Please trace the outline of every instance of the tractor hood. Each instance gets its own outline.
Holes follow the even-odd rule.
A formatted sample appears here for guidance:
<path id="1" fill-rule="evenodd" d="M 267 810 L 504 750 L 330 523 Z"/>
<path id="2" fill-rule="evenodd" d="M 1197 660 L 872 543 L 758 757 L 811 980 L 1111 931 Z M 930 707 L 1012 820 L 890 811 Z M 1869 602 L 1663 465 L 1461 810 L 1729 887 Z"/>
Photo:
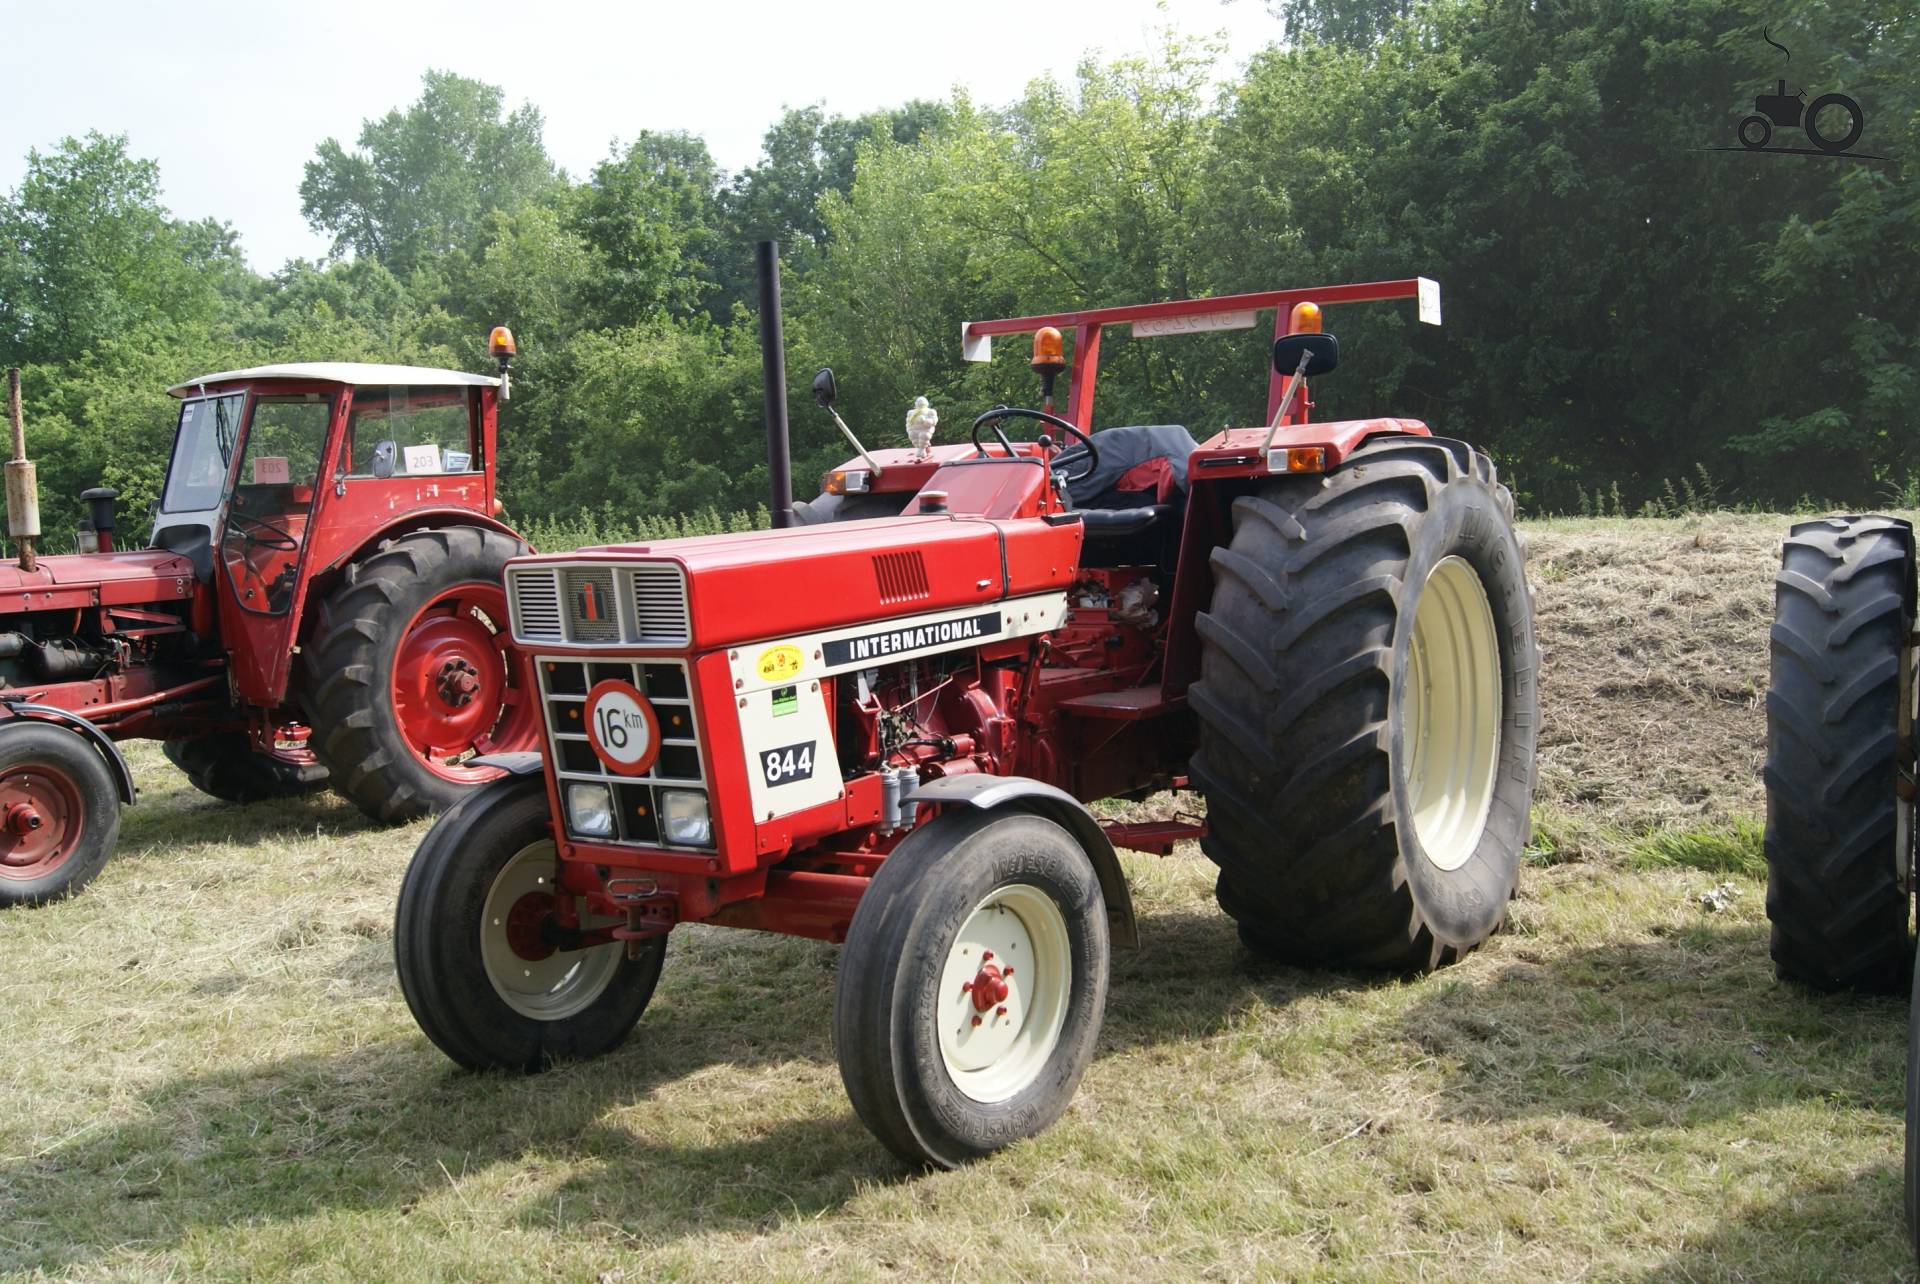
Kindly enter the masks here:
<path id="1" fill-rule="evenodd" d="M 517 638 L 532 643 L 603 643 L 622 640 L 636 646 L 699 650 L 977 604 L 1064 588 L 1071 581 L 1082 531 L 1077 523 L 1054 525 L 1039 519 L 996 520 L 958 515 L 921 515 L 583 549 L 570 554 L 519 558 L 507 568 Z M 606 609 L 596 607 L 595 594 L 609 597 Z"/>
<path id="2" fill-rule="evenodd" d="M 24 572 L 12 561 L 0 563 L 0 606 L 21 610 L 66 609 L 99 605 L 120 605 L 179 600 L 193 595 L 194 570 L 187 558 L 157 549 L 100 554 L 40 556 L 35 572 Z"/>

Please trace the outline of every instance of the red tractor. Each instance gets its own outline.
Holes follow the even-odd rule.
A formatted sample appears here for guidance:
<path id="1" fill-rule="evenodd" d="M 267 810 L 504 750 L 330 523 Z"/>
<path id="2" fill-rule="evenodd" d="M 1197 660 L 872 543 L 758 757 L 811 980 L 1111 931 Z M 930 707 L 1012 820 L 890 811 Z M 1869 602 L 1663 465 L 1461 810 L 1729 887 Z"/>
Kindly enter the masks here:
<path id="1" fill-rule="evenodd" d="M 115 549 L 115 491 L 90 489 L 76 555 L 35 556 L 38 518 L 30 464 L 25 462 L 15 372 L 13 462 L 6 465 L 10 522 L 21 556 L 0 568 L 0 905 L 36 904 L 77 891 L 112 854 L 121 804 L 134 802 L 133 779 L 115 741 L 157 737 L 199 790 L 228 801 L 252 801 L 332 786 L 378 820 L 393 822 L 446 807 L 494 771 L 470 764 L 476 754 L 535 746 L 539 720 L 507 657 L 502 567 L 528 547 L 495 514 L 495 437 L 513 339 L 502 327 L 493 337 L 500 378 L 413 367 L 325 363 L 277 365 L 207 375 L 170 389 L 181 403 L 173 451 L 147 549 Z"/>
<path id="2" fill-rule="evenodd" d="M 1041 1130 L 1062 1113 L 1089 1061 L 1102 1022 L 1110 946 L 1135 947 L 1140 935 L 1116 847 L 1160 853 L 1193 838 L 1220 867 L 1217 898 L 1252 951 L 1299 963 L 1421 972 L 1458 958 L 1503 924 L 1528 832 L 1537 726 L 1533 616 L 1507 493 L 1485 454 L 1400 417 L 1311 423 L 1304 377 L 1334 369 L 1339 350 L 1316 305 L 1409 297 L 1421 286 L 1401 281 L 1016 318 L 967 326 L 972 356 L 994 335 L 1036 333 L 1035 367 L 1048 387 L 1065 368 L 1060 330 L 1074 333 L 1067 412 L 997 406 L 977 417 L 968 442 L 866 452 L 834 472 L 800 527 L 518 558 L 506 570 L 515 651 L 537 696 L 541 751 L 487 759 L 509 771 L 439 818 L 413 858 L 398 901 L 395 949 L 403 992 L 427 1036 L 462 1066 L 529 1069 L 614 1048 L 648 1006 L 673 928 L 686 922 L 752 928 L 843 943 L 832 1022 L 842 1076 L 860 1119 L 908 1161 L 952 1167 Z M 1267 422 L 1195 442 L 1182 428 L 1091 428 L 1100 333 L 1130 323 L 1138 335 L 1249 324 L 1261 308 L 1277 317 Z M 1102 822 L 1086 803 L 1189 787 L 1205 797 L 1206 821 Z M 831 408 L 834 380 L 822 371 L 816 393 Z"/>

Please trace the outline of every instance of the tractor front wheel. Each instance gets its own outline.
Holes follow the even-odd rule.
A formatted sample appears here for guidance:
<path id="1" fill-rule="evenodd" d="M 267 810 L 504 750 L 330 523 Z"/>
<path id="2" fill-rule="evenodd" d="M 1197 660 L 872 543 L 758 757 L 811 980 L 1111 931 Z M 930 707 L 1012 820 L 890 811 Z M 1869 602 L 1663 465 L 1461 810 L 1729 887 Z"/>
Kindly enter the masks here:
<path id="1" fill-rule="evenodd" d="M 1103 1016 L 1108 976 L 1108 921 L 1097 877 L 1084 851 L 1063 828 L 1036 815 L 967 812 L 942 815 L 911 834 L 883 863 L 856 910 L 836 976 L 834 1040 L 843 1080 L 858 1117 L 889 1149 L 910 1163 L 950 1169 L 1045 1129 L 1066 1109 L 1091 1058 Z"/>
<path id="2" fill-rule="evenodd" d="M 18 718 L 0 727 L 0 906 L 35 905 L 74 894 L 98 873 L 113 852 L 120 821 L 120 796 L 113 777 L 99 751 L 72 730 Z"/>
<path id="3" fill-rule="evenodd" d="M 375 819 L 394 823 L 445 809 L 495 772 L 467 765 L 472 756 L 533 748 L 537 740 L 537 711 L 509 654 L 508 618 L 502 580 L 505 561 L 528 550 L 520 541 L 486 528 L 456 527 L 416 532 L 383 542 L 375 553 L 351 567 L 327 601 L 304 662 L 313 751 L 328 770 L 333 786 Z"/>
<path id="4" fill-rule="evenodd" d="M 1487 457 L 1459 441 L 1405 436 L 1367 445 L 1327 475 L 1277 479 L 1235 502 L 1232 544 L 1214 551 L 1215 588 L 1209 610 L 1198 618 L 1203 673 L 1189 694 L 1202 731 L 1191 773 L 1208 800 L 1210 834 L 1203 849 L 1222 868 L 1218 898 L 1251 949 L 1295 962 L 1416 971 L 1442 966 L 1483 942 L 1503 922 L 1528 834 L 1538 717 L 1532 608 L 1507 494 Z"/>
<path id="5" fill-rule="evenodd" d="M 484 785 L 439 818 L 422 841 L 403 879 L 395 923 L 395 955 L 401 990 L 422 1031 L 453 1060 L 469 1069 L 541 1070 L 554 1061 L 597 1056 L 624 1041 L 646 1008 L 660 976 L 666 936 L 646 938 L 632 957 L 620 941 L 569 948 L 568 934 L 603 929 L 625 920 L 592 918 L 576 900 L 565 927 L 554 912 L 566 895 L 557 882 L 558 867 L 543 779 L 534 775 L 507 777 Z"/>

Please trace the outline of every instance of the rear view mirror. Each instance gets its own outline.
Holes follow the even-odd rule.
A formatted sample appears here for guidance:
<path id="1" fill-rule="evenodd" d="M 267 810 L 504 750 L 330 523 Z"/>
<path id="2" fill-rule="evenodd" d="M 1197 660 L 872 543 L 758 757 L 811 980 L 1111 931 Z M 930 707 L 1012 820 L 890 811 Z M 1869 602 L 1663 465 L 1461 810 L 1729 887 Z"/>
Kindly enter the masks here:
<path id="1" fill-rule="evenodd" d="M 822 367 L 814 378 L 812 385 L 813 396 L 822 407 L 830 409 L 837 395 L 837 387 L 834 374 L 830 367 Z"/>
<path id="2" fill-rule="evenodd" d="M 1332 333 L 1301 333 L 1285 336 L 1275 342 L 1273 352 L 1274 369 L 1278 374 L 1312 376 L 1332 371 L 1338 365 L 1339 355 L 1337 338 Z M 1306 364 L 1301 368 L 1303 357 Z"/>

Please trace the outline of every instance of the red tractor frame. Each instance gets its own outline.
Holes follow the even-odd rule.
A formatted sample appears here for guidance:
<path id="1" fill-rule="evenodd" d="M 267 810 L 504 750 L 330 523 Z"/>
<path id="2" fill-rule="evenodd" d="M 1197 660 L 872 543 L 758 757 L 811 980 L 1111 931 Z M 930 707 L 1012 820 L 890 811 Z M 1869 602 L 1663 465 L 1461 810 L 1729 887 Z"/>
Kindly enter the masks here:
<path id="1" fill-rule="evenodd" d="M 1066 366 L 1062 331 L 1075 336 L 1067 412 L 995 406 L 974 420 L 971 443 L 857 452 L 791 528 L 518 558 L 506 572 L 515 647 L 539 696 L 543 752 L 489 759 L 512 772 L 442 816 L 415 855 L 397 907 L 396 954 L 403 991 L 425 1032 L 460 1064 L 529 1068 L 614 1047 L 646 1008 L 673 928 L 698 921 L 844 943 L 834 1006 L 835 1047 L 855 1111 L 891 1149 L 912 1161 L 952 1166 L 1041 1129 L 1062 1111 L 1091 1055 L 1103 1011 L 1109 946 L 1140 942 L 1117 846 L 1163 854 L 1195 837 L 1221 869 L 1218 897 L 1252 950 L 1296 961 L 1419 971 L 1473 948 L 1503 922 L 1528 830 L 1536 720 L 1532 618 L 1508 496 L 1485 455 L 1402 417 L 1313 423 L 1304 379 L 1338 363 L 1318 305 L 1416 297 L 1437 322 L 1437 286 L 1408 280 L 1016 318 L 966 326 L 968 356 L 991 336 L 1032 332 L 1045 398 Z M 1263 308 L 1277 314 L 1268 422 L 1194 442 L 1183 429 L 1091 428 L 1101 332 L 1121 323 L 1149 333 L 1246 324 Z M 1173 788 L 1201 794 L 1207 818 L 1103 823 L 1085 804 Z M 1025 419 L 1045 432 L 1016 444 L 1006 427 Z M 815 393 L 831 412 L 835 381 L 823 370 Z"/>
<path id="2" fill-rule="evenodd" d="M 466 763 L 474 754 L 532 745 L 537 726 L 507 661 L 502 565 L 528 547 L 499 518 L 494 473 L 501 378 L 414 367 L 334 363 L 270 365 L 203 376 L 170 389 L 182 406 L 149 549 L 116 549 L 115 491 L 91 489 L 76 555 L 35 556 L 38 519 L 29 463 L 8 464 L 10 512 L 22 555 L 0 569 L 0 904 L 38 903 L 80 888 L 112 854 L 120 804 L 134 801 L 133 778 L 113 742 L 153 737 L 201 790 L 234 802 L 286 795 L 331 784 L 375 818 L 392 822 L 447 805 L 494 771 Z"/>

